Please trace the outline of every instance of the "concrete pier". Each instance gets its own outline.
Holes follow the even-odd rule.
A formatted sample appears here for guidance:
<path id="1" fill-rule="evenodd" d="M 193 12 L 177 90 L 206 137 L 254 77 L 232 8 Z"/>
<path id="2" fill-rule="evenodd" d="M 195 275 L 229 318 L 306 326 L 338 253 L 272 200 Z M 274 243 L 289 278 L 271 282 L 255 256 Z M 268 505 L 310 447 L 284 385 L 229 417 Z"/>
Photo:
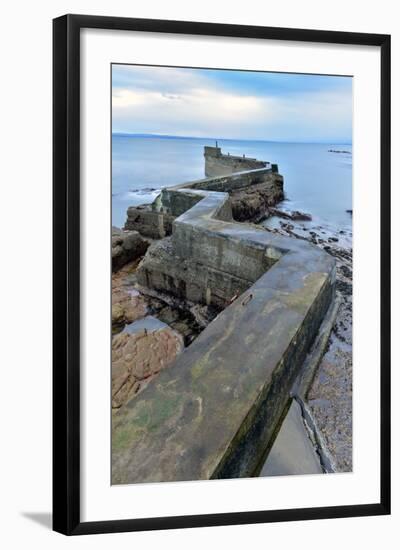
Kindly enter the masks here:
<path id="1" fill-rule="evenodd" d="M 212 169 L 210 165 L 209 157 L 207 150 L 216 148 L 205 147 L 205 170 L 206 178 L 184 183 L 167 189 L 163 189 L 161 193 L 153 203 L 148 205 L 133 206 L 128 208 L 125 230 L 135 230 L 144 236 L 154 239 L 160 239 L 171 234 L 173 220 L 188 207 L 184 197 L 175 196 L 172 209 L 168 196 L 172 191 L 182 189 L 201 189 L 228 193 L 230 197 L 232 216 L 237 221 L 247 221 L 256 222 L 268 215 L 268 208 L 273 207 L 284 198 L 283 187 L 283 178 L 278 172 L 278 167 L 267 162 L 252 159 L 220 154 L 212 157 Z"/>
<path id="2" fill-rule="evenodd" d="M 255 226 L 235 222 L 232 218 L 231 198 L 227 192 L 180 186 L 165 190 L 156 202 L 155 213 L 174 216 L 171 237 L 153 244 L 140 265 L 138 282 L 151 288 L 160 288 L 193 301 L 222 304 L 226 307 L 189 347 L 139 395 L 130 401 L 115 414 L 112 443 L 112 483 L 116 484 L 256 476 L 257 467 L 270 448 L 290 398 L 290 390 L 332 300 L 335 283 L 335 262 L 332 257 L 306 242 L 277 236 Z"/>

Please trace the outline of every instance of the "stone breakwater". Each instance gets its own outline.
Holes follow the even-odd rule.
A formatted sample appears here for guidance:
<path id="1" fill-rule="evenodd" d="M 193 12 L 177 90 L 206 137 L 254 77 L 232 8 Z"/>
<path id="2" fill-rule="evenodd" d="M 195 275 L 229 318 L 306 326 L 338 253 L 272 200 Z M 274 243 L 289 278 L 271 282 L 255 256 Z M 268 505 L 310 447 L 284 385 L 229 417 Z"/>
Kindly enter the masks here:
<path id="1" fill-rule="evenodd" d="M 277 166 L 253 159 L 241 159 L 240 170 L 233 173 L 236 163 L 228 167 L 220 157 L 213 158 L 214 166 L 213 174 L 209 177 L 175 186 L 173 190 L 186 189 L 201 189 L 228 193 L 230 197 L 232 215 L 234 220 L 257 222 L 269 215 L 269 208 L 274 206 L 284 198 L 283 185 L 283 178 L 278 172 Z M 176 203 L 172 209 L 166 189 L 151 205 L 142 205 L 128 208 L 125 229 L 138 231 L 141 235 L 154 239 L 160 239 L 171 234 L 173 222 L 181 210 L 179 198 L 175 197 Z M 236 159 L 227 155 L 222 155 L 223 158 Z M 206 175 L 207 171 L 207 155 L 206 157 Z M 182 201 L 186 201 L 183 196 Z"/>
<path id="2" fill-rule="evenodd" d="M 272 169 L 265 166 L 236 174 L 219 176 L 164 190 L 152 206 L 151 227 L 165 238 L 167 224 L 171 223 L 170 236 L 152 244 L 137 269 L 137 281 L 144 290 L 207 307 L 224 308 L 184 351 L 137 395 L 124 403 L 114 415 L 112 443 L 112 480 L 113 484 L 239 477 L 255 475 L 271 446 L 290 399 L 290 391 L 333 298 L 335 287 L 335 259 L 304 240 L 275 235 L 256 226 L 236 222 L 233 214 L 236 191 L 243 192 L 253 184 L 271 182 Z"/>

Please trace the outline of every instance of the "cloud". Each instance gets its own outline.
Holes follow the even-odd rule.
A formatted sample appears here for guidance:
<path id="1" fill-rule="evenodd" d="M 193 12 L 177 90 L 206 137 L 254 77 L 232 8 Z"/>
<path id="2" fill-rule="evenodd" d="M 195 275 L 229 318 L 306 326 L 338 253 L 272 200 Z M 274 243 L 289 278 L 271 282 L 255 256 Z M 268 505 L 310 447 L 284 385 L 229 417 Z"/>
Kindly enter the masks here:
<path id="1" fill-rule="evenodd" d="M 322 140 L 351 139 L 352 103 L 351 80 L 334 77 L 307 77 L 315 80 L 310 83 L 305 75 L 283 75 L 274 75 L 273 79 L 269 73 L 241 73 L 233 71 L 221 71 L 127 66 L 117 66 L 117 70 L 113 69 L 113 87 L 112 108 L 114 132 L 142 133 L 250 139 L 308 140 L 313 141 Z M 253 78 L 255 93 L 251 93 Z M 297 89 L 293 83 L 293 79 L 297 79 Z M 260 86 L 264 77 L 265 87 Z"/>

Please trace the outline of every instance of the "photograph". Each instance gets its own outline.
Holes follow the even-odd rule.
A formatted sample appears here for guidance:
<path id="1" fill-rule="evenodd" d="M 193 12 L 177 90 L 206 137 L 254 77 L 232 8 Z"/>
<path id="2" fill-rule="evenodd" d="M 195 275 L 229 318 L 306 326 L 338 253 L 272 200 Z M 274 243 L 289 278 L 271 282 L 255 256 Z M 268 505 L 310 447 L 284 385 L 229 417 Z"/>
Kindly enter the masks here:
<path id="1" fill-rule="evenodd" d="M 326 549 L 392 550 L 400 536 L 400 502 L 395 464 L 400 461 L 400 399 L 391 399 L 400 370 L 390 366 L 400 361 L 395 335 L 400 332 L 400 216 L 395 216 L 400 197 L 400 163 L 392 162 L 392 151 L 400 151 L 400 117 L 395 98 L 400 94 L 400 33 L 394 0 L 364 9 L 343 0 L 328 7 L 316 1 L 267 3 L 201 2 L 48 1 L 8 3 L 4 17 L 3 154 L 3 210 L 5 257 L 2 310 L 6 311 L 3 367 L 4 420 L 2 548 L 13 549 L 78 550 L 143 547 L 147 550 L 205 550 L 227 546 L 232 550 L 242 550 L 251 543 L 307 550 L 318 540 Z M 35 316 L 28 330 L 16 330 L 25 311 Z"/>
<path id="2" fill-rule="evenodd" d="M 110 67 L 111 167 L 110 275 L 111 355 L 110 367 L 111 485 L 279 476 L 340 474 L 353 472 L 352 402 L 353 190 L 353 80 L 352 75 L 284 73 L 215 67 L 205 68 L 112 63 Z"/>

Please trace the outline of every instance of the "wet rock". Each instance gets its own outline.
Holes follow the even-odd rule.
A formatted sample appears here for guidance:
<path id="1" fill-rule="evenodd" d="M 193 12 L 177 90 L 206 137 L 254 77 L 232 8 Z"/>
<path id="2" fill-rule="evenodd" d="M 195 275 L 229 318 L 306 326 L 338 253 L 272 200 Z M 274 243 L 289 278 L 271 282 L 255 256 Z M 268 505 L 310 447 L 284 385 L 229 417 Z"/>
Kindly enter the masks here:
<path id="1" fill-rule="evenodd" d="M 284 210 L 276 208 L 269 208 L 270 215 L 272 215 L 291 220 L 296 221 L 311 221 L 313 217 L 309 214 L 298 211 L 294 211 Z"/>
<path id="2" fill-rule="evenodd" d="M 150 244 L 142 238 L 137 231 L 124 231 L 118 228 L 114 227 L 112 229 L 112 268 L 113 272 L 117 271 L 127 263 L 143 255 Z"/>
<path id="3" fill-rule="evenodd" d="M 158 191 L 156 188 L 149 187 L 145 187 L 147 188 L 131 189 L 130 191 L 140 195 L 141 194 L 147 194 L 152 193 Z"/>
<path id="4" fill-rule="evenodd" d="M 141 290 L 146 293 L 144 297 L 149 311 L 154 316 L 161 321 L 165 323 L 182 335 L 185 346 L 190 345 L 202 331 L 218 314 L 222 309 L 211 306 L 202 306 L 199 304 L 193 304 L 182 299 L 174 296 L 147 290 L 142 287 Z"/>
<path id="5" fill-rule="evenodd" d="M 344 265 L 338 267 L 338 271 L 346 277 L 349 278 L 353 277 L 352 276 L 352 271 L 348 266 Z"/>
<path id="6" fill-rule="evenodd" d="M 154 376 L 162 370 L 169 367 L 183 348 L 183 340 L 181 336 L 169 327 L 149 332 L 145 329 L 135 333 L 124 332 L 113 337 L 112 348 L 112 409 L 117 409 L 142 390 Z"/>
<path id="7" fill-rule="evenodd" d="M 336 283 L 336 287 L 338 291 L 345 295 L 351 295 L 352 293 L 352 284 L 345 281 L 339 280 Z"/>
<path id="8" fill-rule="evenodd" d="M 160 320 L 169 325 L 179 319 L 179 314 L 178 310 L 166 305 L 158 312 L 157 316 Z"/>
<path id="9" fill-rule="evenodd" d="M 137 261 L 125 265 L 121 270 L 112 274 L 112 326 L 114 332 L 121 330 L 126 323 L 130 323 L 145 316 L 147 311 L 146 303 L 143 297 L 131 286 L 127 285 L 127 279 L 135 272 L 137 265 Z"/>
<path id="10" fill-rule="evenodd" d="M 142 296 L 138 292 L 132 291 L 127 291 L 121 288 L 116 290 L 112 294 L 112 323 L 113 327 L 118 326 L 116 327 L 132 322 L 145 316 L 147 311 L 146 303 Z"/>
<path id="11" fill-rule="evenodd" d="M 120 324 L 124 323 L 125 318 L 124 314 L 124 310 L 121 304 L 117 303 L 113 305 L 112 306 L 112 324 Z"/>
<path id="12" fill-rule="evenodd" d="M 271 174 L 266 178 L 264 182 L 258 184 L 254 184 L 242 189 L 236 190 L 230 193 L 231 198 L 232 212 L 233 219 L 237 221 L 251 221 L 257 223 L 262 219 L 270 215 L 271 208 L 279 202 L 284 199 L 283 186 L 283 178 L 278 174 Z"/>

